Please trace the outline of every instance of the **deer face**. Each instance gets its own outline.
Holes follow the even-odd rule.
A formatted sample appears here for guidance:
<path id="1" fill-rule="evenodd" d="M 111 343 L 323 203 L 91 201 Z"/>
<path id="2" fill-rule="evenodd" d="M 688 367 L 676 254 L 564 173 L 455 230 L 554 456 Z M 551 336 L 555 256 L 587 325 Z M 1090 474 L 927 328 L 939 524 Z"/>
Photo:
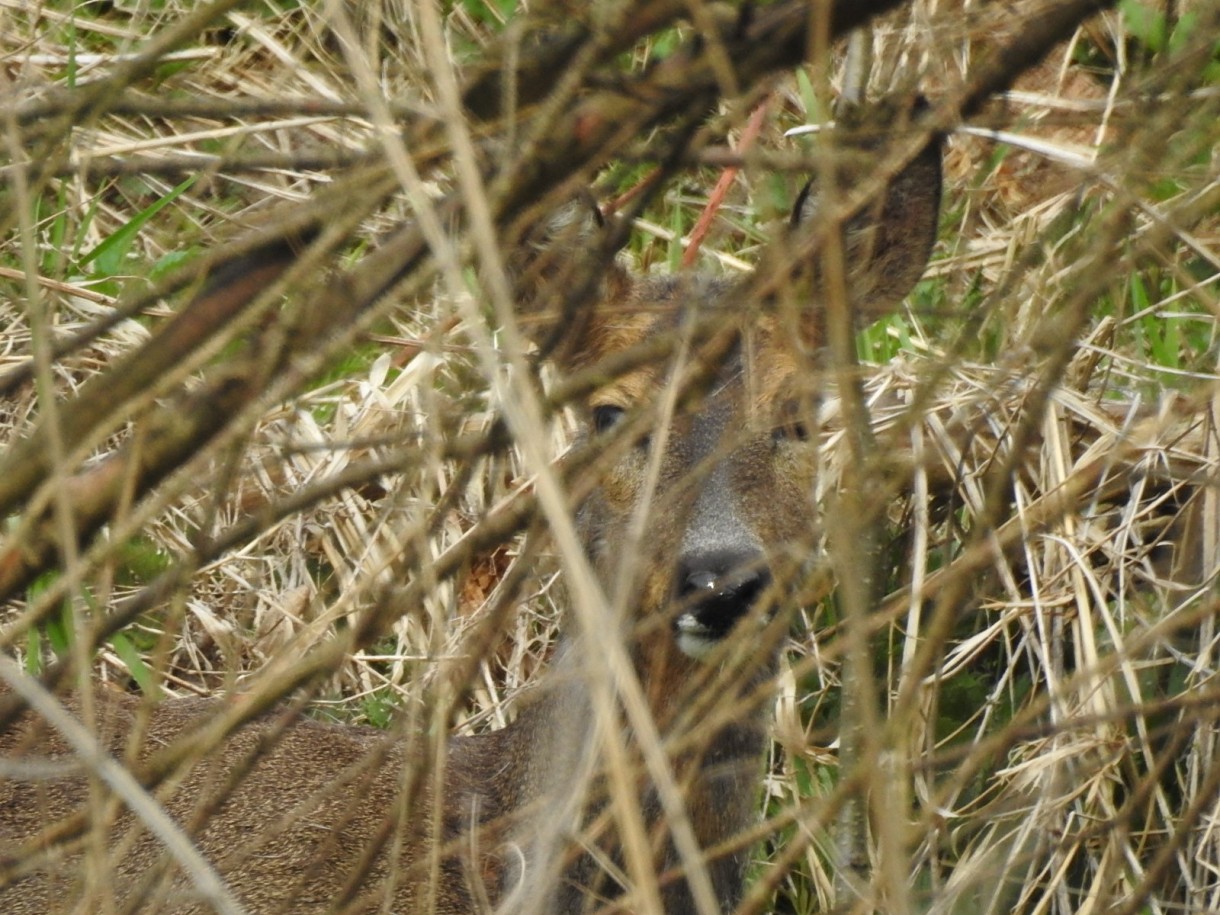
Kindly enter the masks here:
<path id="1" fill-rule="evenodd" d="M 808 399 L 801 399 L 802 362 L 808 373 L 808 355 L 793 350 L 765 320 L 746 328 L 726 319 L 733 312 L 736 288 L 729 283 L 694 279 L 636 281 L 628 290 L 630 319 L 618 321 L 613 336 L 603 335 L 599 359 L 667 335 L 677 336 L 674 356 L 665 364 L 640 367 L 608 383 L 588 401 L 589 440 L 605 439 L 612 463 L 579 513 L 584 540 L 607 589 L 624 588 L 623 602 L 637 618 L 630 621 L 642 640 L 667 639 L 687 658 L 703 659 L 746 618 L 770 603 L 777 569 L 790 569 L 813 554 L 815 516 L 813 502 L 814 447 L 807 430 Z M 681 346 L 683 333 L 693 336 L 698 324 L 725 325 L 726 335 L 703 348 Z M 699 376 L 683 391 L 683 376 Z"/>

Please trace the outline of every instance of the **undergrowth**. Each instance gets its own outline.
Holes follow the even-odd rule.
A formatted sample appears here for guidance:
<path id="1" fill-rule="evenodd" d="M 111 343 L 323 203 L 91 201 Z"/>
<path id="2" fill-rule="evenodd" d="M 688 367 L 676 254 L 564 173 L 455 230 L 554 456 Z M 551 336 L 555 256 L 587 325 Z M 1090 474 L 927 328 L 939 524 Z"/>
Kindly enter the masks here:
<path id="1" fill-rule="evenodd" d="M 885 456 L 887 582 L 868 646 L 883 713 L 897 709 L 901 690 L 918 695 L 884 733 L 887 766 L 864 783 L 878 836 L 873 863 L 893 876 L 861 892 L 886 911 L 1205 912 L 1220 908 L 1213 826 L 1220 793 L 1200 794 L 1215 764 L 1215 577 L 1220 557 L 1215 488 L 1216 316 L 1220 307 L 1220 218 L 1216 204 L 1220 60 L 1209 4 L 1130 2 L 1088 24 L 979 119 L 1037 148 L 960 133 L 950 135 L 941 231 L 930 269 L 902 312 L 860 331 L 857 348 L 875 432 Z M 394 291 L 296 386 L 262 403 L 245 428 L 183 464 L 152 492 L 127 492 L 96 534 L 68 548 L 0 609 L 3 648 L 35 675 L 69 652 L 75 631 L 178 569 L 183 580 L 99 647 L 93 676 L 127 690 L 215 695 L 288 651 L 302 655 L 349 625 L 410 546 L 429 558 L 453 549 L 532 476 L 515 448 L 455 457 L 440 442 L 490 433 L 500 410 L 478 355 L 479 335 L 453 295 L 430 285 Z M 344 4 L 339 26 L 320 5 L 260 3 L 231 12 L 81 123 L 20 122 L 18 108 L 58 90 L 82 91 L 195 5 L 168 0 L 152 4 L 79 4 L 70 9 L 0 5 L 9 175 L 26 147 L 54 150 L 41 181 L 0 187 L 0 371 L 36 366 L 0 403 L 0 439 L 9 446 L 170 318 L 178 299 L 152 301 L 58 358 L 46 347 L 95 326 L 137 291 L 256 225 L 277 204 L 314 195 L 380 142 L 361 78 L 400 112 L 438 110 L 408 4 Z M 842 617 L 832 597 L 796 613 L 774 693 L 776 721 L 763 808 L 772 825 L 757 854 L 756 877 L 784 864 L 769 911 L 829 911 L 835 883 L 830 823 L 815 808 L 836 790 Z M 440 577 L 377 641 L 340 664 L 316 692 L 321 715 L 386 727 L 398 709 L 420 703 L 508 579 L 522 542 L 512 538 L 464 559 L 461 575 Z M 697 268 L 732 276 L 749 270 L 760 244 L 780 231 L 820 146 L 782 135 L 787 127 L 826 120 L 841 66 L 793 73 L 770 88 L 766 123 L 698 253 Z M 870 35 L 875 66 L 870 97 L 919 88 L 933 102 L 955 89 L 994 36 L 986 12 L 923 0 L 880 22 Z M 551 562 L 531 556 L 516 610 L 463 693 L 458 732 L 500 727 L 551 655 L 564 599 Z M 651 193 L 621 258 L 643 272 L 674 272 L 722 167 L 711 153 Z M 94 440 L 75 444 L 50 479 L 61 484 L 138 436 L 153 404 L 238 352 L 246 337 L 236 333 L 181 367 Z M 444 4 L 453 55 L 473 63 L 527 15 L 509 2 Z M 910 685 L 903 674 L 934 622 L 940 581 L 973 578 L 967 605 L 946 623 L 944 650 L 930 676 Z M 824 441 L 819 488 L 830 498 L 841 475 L 843 422 L 831 389 L 808 420 Z M 414 210 L 405 192 L 371 211 L 342 249 L 354 264 Z M 656 161 L 611 163 L 592 186 L 604 202 L 647 182 Z M 672 52 L 691 25 L 645 39 L 619 62 L 626 72 Z M 387 455 L 398 459 L 297 508 L 293 496 Z M 540 434 L 558 455 L 571 439 L 573 418 L 561 410 Z M 41 506 L 27 504 L 4 520 L 9 550 Z M 730 159 L 746 113 L 739 110 L 710 150 Z M 444 168 L 426 173 L 424 190 L 438 200 L 453 187 Z M 217 554 L 209 547 L 246 523 L 247 534 Z M 465 272 L 467 295 L 480 295 L 478 271 Z M 1083 480 L 1066 508 L 1054 499 Z"/>

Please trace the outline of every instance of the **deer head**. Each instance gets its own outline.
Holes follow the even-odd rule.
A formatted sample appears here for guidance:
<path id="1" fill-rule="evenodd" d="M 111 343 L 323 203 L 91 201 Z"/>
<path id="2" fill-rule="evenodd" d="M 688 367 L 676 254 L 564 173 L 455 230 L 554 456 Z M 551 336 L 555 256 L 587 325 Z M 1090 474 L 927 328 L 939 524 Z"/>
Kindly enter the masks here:
<path id="1" fill-rule="evenodd" d="M 764 723 L 756 711 L 732 720 L 714 713 L 712 697 L 736 701 L 769 677 L 787 618 L 774 612 L 787 606 L 799 571 L 808 568 L 818 551 L 813 407 L 822 378 L 828 309 L 836 304 L 864 320 L 892 311 L 920 277 L 934 242 L 941 185 L 939 141 L 931 141 L 838 224 L 825 193 L 802 191 L 789 231 L 764 255 L 754 276 L 736 281 L 694 273 L 657 277 L 632 275 L 607 257 L 605 239 L 617 228 L 579 217 L 579 207 L 568 207 L 517 264 L 523 324 L 563 373 L 590 383 L 580 406 L 585 423 L 581 441 L 595 456 L 597 483 L 579 498 L 577 513 L 582 543 L 618 615 L 605 638 L 626 638 L 654 720 L 667 744 L 696 840 L 706 850 L 745 829 L 753 818 Z M 739 849 L 708 864 L 708 874 L 720 905 L 732 907 L 740 890 L 745 857 Z M 641 776 L 641 803 L 661 865 L 679 865 L 647 776 Z M 666 912 L 693 911 L 689 887 L 679 879 L 662 890 Z M 566 882 L 588 889 L 594 865 L 586 861 L 584 874 Z M 596 841 L 612 856 L 618 854 L 608 827 Z M 580 911 L 576 890 L 556 910 Z"/>

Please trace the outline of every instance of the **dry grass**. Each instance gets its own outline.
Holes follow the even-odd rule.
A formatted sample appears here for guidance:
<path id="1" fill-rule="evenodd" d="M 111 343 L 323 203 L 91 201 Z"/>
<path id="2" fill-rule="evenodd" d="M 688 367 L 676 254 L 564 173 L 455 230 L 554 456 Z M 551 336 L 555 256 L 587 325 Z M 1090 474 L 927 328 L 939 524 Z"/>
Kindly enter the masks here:
<path id="1" fill-rule="evenodd" d="M 888 595 L 869 617 L 871 673 L 884 715 L 849 786 L 871 799 L 871 874 L 855 912 L 1203 912 L 1220 910 L 1220 770 L 1217 766 L 1215 580 L 1220 567 L 1215 319 L 1220 310 L 1220 217 L 1217 213 L 1220 87 L 1203 4 L 1182 6 L 1201 18 L 1179 46 L 1149 56 L 1117 14 L 1093 21 L 983 120 L 1046 145 L 1002 154 L 991 140 L 953 138 L 940 247 L 907 312 L 868 332 L 860 345 L 874 360 L 865 385 L 883 460 L 872 470 L 887 531 Z M 478 281 L 452 276 L 384 297 L 292 385 L 273 391 L 148 495 L 128 493 L 97 536 L 70 548 L 0 609 L 0 646 L 37 673 L 64 634 L 182 569 L 178 582 L 98 652 L 93 675 L 128 690 L 154 670 L 162 689 L 211 695 L 332 642 L 371 604 L 422 594 L 385 631 L 314 684 L 318 703 L 345 720 L 385 724 L 393 708 L 428 703 L 498 600 L 517 602 L 466 691 L 456 727 L 479 732 L 512 718 L 512 701 L 545 667 L 564 600 L 551 560 L 526 550 L 524 581 L 514 575 L 521 538 L 493 538 L 464 558 L 465 545 L 498 507 L 524 497 L 538 468 L 515 447 L 457 459 L 442 442 L 478 439 L 493 429 L 502 404 L 488 364 L 507 364 L 470 292 Z M 6 183 L 0 249 L 0 373 L 30 360 L 40 330 L 64 339 L 112 311 L 123 292 L 240 233 L 281 201 L 304 200 L 379 142 L 378 117 L 444 111 L 408 4 L 380 3 L 282 9 L 269 3 L 229 13 L 101 113 L 62 135 L 54 175 L 28 189 Z M 755 911 L 829 911 L 836 882 L 831 843 L 844 616 L 832 601 L 806 607 L 795 620 L 774 694 L 777 716 Z M 194 7 L 193 3 L 67 11 L 0 1 L 5 156 L 12 162 L 53 119 L 17 123 L 19 105 L 100 75 Z M 877 27 L 873 92 L 922 84 L 933 99 L 954 92 L 997 31 L 988 12 L 922 0 Z M 145 342 L 176 304 L 153 303 L 65 357 L 39 359 L 39 375 L 0 402 L 1 442 L 16 443 L 59 401 Z M 769 172 L 749 162 L 700 261 L 710 271 L 748 262 L 780 210 Z M 688 231 L 715 176 L 705 165 L 657 196 L 629 256 L 658 271 L 674 258 L 666 230 Z M 367 214 L 342 249 L 351 264 L 411 210 L 407 198 L 450 191 L 455 176 L 446 166 Z M 758 158 L 779 161 L 800 146 L 779 136 L 823 90 L 817 76 L 782 82 Z M 840 403 L 830 390 L 821 404 L 823 501 L 833 501 L 844 457 Z M 51 478 L 62 481 L 140 433 L 151 394 Z M 499 33 L 470 2 L 446 19 L 453 54 L 473 57 Z M 220 343 L 156 393 L 189 389 L 231 344 Z M 563 452 L 575 419 L 564 413 L 538 434 L 550 456 Z M 28 501 L 6 521 L 7 552 L 41 509 Z M 638 171 L 620 167 L 607 194 L 621 192 Z M 462 573 L 429 578 L 451 556 Z M 1088 47 L 1091 67 L 1071 65 Z"/>

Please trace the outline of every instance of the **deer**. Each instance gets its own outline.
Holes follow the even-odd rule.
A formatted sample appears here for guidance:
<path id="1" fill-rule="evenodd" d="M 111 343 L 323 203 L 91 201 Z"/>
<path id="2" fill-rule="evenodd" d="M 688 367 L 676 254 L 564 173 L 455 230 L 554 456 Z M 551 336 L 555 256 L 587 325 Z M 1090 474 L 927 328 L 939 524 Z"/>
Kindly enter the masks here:
<path id="1" fill-rule="evenodd" d="M 629 715 L 604 734 L 582 671 L 598 645 L 568 619 L 549 672 L 509 726 L 483 734 L 450 737 L 435 774 L 403 789 L 416 747 L 411 735 L 310 720 L 291 707 L 256 717 L 155 787 L 156 797 L 242 910 L 252 912 L 584 913 L 598 911 L 731 912 L 743 898 L 768 739 L 768 716 L 758 695 L 773 678 L 797 579 L 813 555 L 815 438 L 807 417 L 827 308 L 811 236 L 842 230 L 848 304 L 870 318 L 895 310 L 922 275 L 935 240 L 941 190 L 940 141 L 934 136 L 842 227 L 827 226 L 818 193 L 802 194 L 790 228 L 750 279 L 731 279 L 698 272 L 643 277 L 595 252 L 607 228 L 569 215 L 545 223 L 514 261 L 522 327 L 561 375 L 606 376 L 583 396 L 581 440 L 597 452 L 596 479 L 573 509 L 583 552 L 621 619 L 609 620 L 602 638 L 623 646 L 654 732 L 647 740 Z M 0 736 L 0 907 L 8 915 L 85 910 L 204 912 L 224 907 L 168 859 L 161 840 L 125 807 L 90 788 L 61 732 L 29 709 Z M 217 701 L 179 698 L 154 702 L 99 689 L 64 700 L 71 711 L 91 705 L 91 725 L 105 751 L 136 769 L 161 749 L 205 727 Z M 113 899 L 105 908 L 89 895 L 97 859 L 106 860 Z M 96 817 L 108 818 L 106 849 L 73 839 Z M 664 361 L 629 356 L 660 339 L 676 340 Z M 626 753 L 607 763 L 608 740 L 618 740 Z M 626 814 L 613 781 L 630 787 Z M 648 871 L 649 887 L 632 885 Z"/>

